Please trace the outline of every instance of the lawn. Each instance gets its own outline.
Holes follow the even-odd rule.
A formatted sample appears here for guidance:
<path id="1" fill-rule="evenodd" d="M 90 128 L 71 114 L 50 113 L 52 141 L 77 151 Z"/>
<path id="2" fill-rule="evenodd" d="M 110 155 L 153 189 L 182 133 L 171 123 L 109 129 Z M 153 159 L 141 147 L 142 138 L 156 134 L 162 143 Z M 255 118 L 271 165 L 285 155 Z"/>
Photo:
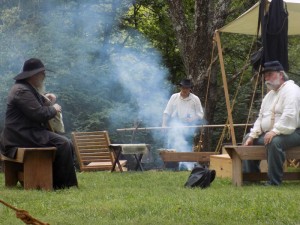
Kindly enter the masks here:
<path id="1" fill-rule="evenodd" d="M 281 187 L 267 187 L 257 184 L 238 188 L 231 185 L 231 180 L 217 178 L 208 189 L 193 189 L 183 188 L 190 172 L 156 171 L 146 171 L 144 172 L 128 172 L 120 173 L 100 172 L 78 173 L 79 188 L 47 192 L 35 190 L 25 191 L 20 187 L 9 189 L 4 187 L 4 175 L 0 172 L 0 199 L 19 209 L 23 209 L 29 212 L 31 216 L 43 222 L 53 225 L 76 225 L 103 224 L 112 225 L 116 224 L 137 225 L 175 225 L 204 224 L 211 225 L 228 224 L 232 225 L 237 224 L 300 224 L 300 182 L 285 182 Z M 0 224 L 9 225 L 25 224 L 16 217 L 14 211 L 0 204 Z"/>

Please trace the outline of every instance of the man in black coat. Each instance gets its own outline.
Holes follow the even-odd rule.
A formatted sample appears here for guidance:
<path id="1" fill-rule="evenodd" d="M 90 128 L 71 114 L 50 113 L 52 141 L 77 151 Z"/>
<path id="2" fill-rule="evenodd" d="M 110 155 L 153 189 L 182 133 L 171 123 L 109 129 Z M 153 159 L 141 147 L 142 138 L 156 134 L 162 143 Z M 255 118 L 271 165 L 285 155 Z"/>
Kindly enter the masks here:
<path id="1" fill-rule="evenodd" d="M 67 188 L 73 186 L 77 186 L 77 179 L 73 159 L 74 149 L 71 141 L 63 136 L 48 130 L 48 121 L 56 116 L 56 114 L 61 112 L 61 106 L 55 103 L 57 97 L 53 94 L 49 94 L 43 95 L 43 91 L 45 75 L 45 68 L 43 64 L 39 59 L 32 58 L 24 62 L 23 71 L 14 78 L 16 81 L 9 93 L 7 101 L 7 106 L 4 129 L 1 138 L 0 150 L 3 155 L 11 158 L 15 158 L 17 149 L 19 147 L 56 147 L 57 149 L 53 166 L 53 189 Z"/>

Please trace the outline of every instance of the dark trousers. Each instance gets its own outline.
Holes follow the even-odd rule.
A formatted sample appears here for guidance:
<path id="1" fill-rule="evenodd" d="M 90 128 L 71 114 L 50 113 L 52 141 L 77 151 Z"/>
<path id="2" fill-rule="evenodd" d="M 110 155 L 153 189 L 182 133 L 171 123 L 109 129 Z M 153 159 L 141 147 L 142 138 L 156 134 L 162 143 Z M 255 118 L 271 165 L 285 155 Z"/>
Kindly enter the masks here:
<path id="1" fill-rule="evenodd" d="M 298 128 L 292 134 L 286 135 L 280 135 L 273 137 L 272 141 L 266 146 L 268 166 L 268 176 L 270 184 L 277 185 L 281 184 L 282 180 L 283 172 L 283 166 L 286 158 L 285 155 L 285 149 L 292 148 L 290 147 L 300 146 L 300 129 Z M 244 172 L 261 172 L 259 167 L 260 161 L 258 160 L 244 160 L 243 163 L 243 168 Z M 265 133 L 264 133 L 254 140 L 254 145 L 264 145 L 264 139 Z M 244 139 L 246 141 L 248 134 Z"/>
<path id="2" fill-rule="evenodd" d="M 67 138 L 61 135 L 51 132 L 50 131 L 49 138 L 49 145 L 51 146 L 55 146 L 57 149 L 55 156 L 55 159 L 53 163 L 53 188 L 56 189 L 67 188 L 72 186 L 76 186 L 78 185 L 77 180 L 74 162 L 74 148 L 72 142 Z"/>

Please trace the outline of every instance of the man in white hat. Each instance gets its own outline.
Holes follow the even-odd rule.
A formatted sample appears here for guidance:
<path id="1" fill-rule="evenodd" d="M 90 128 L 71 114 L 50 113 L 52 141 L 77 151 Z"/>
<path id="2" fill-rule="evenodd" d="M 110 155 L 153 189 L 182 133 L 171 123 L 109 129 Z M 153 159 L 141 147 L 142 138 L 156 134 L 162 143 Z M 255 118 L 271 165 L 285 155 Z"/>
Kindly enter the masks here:
<path id="1" fill-rule="evenodd" d="M 182 126 L 187 128 L 173 128 L 168 131 L 168 148 L 173 148 L 180 152 L 191 152 L 192 150 L 195 128 L 188 126 L 191 126 L 199 124 L 203 118 L 204 114 L 202 106 L 199 98 L 194 94 L 190 92 L 193 86 L 190 79 L 184 79 L 179 83 L 180 88 L 180 92 L 173 94 L 169 100 L 165 109 L 163 113 L 163 117 L 162 128 L 167 126 L 171 127 Z M 184 163 L 185 167 L 189 167 L 188 170 L 192 169 L 191 164 Z"/>
<path id="2" fill-rule="evenodd" d="M 53 189 L 67 188 L 73 186 L 77 186 L 77 180 L 74 166 L 73 153 L 73 146 L 71 141 L 65 137 L 48 130 L 47 124 L 49 120 L 55 117 L 57 113 L 61 112 L 61 106 L 55 103 L 56 97 L 52 94 L 48 94 L 48 99 L 50 99 L 51 103 L 42 95 L 46 70 L 40 59 L 32 58 L 24 62 L 23 71 L 14 78 L 16 81 L 9 93 L 7 100 L 7 106 L 4 129 L 1 138 L 0 150 L 3 155 L 11 158 L 15 158 L 16 152 L 18 147 L 56 147 L 57 149 L 53 165 Z"/>
<path id="3" fill-rule="evenodd" d="M 278 61 L 265 62 L 262 73 L 264 74 L 265 83 L 270 91 L 267 93 L 262 102 L 258 118 L 255 122 L 253 127 L 248 135 L 245 139 L 244 145 L 264 145 L 267 151 L 268 171 L 268 176 L 269 180 L 265 185 L 280 185 L 282 181 L 283 171 L 283 167 L 285 159 L 285 149 L 300 145 L 300 88 L 293 81 L 289 79 L 282 66 Z M 256 160 L 248 160 L 243 162 L 244 172 L 260 172 L 259 165 L 260 161 Z"/>

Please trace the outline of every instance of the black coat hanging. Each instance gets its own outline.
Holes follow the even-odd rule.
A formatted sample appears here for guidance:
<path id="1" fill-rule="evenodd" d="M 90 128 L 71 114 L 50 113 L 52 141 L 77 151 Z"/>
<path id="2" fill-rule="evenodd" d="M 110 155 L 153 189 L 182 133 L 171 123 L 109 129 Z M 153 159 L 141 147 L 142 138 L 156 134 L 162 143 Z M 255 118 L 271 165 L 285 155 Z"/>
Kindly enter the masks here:
<path id="1" fill-rule="evenodd" d="M 286 72 L 289 68 L 288 61 L 288 13 L 286 8 L 286 4 L 281 0 L 272 0 L 270 4 L 269 9 L 262 21 L 262 42 L 264 51 L 262 63 L 265 62 L 278 60 L 283 66 Z"/>

